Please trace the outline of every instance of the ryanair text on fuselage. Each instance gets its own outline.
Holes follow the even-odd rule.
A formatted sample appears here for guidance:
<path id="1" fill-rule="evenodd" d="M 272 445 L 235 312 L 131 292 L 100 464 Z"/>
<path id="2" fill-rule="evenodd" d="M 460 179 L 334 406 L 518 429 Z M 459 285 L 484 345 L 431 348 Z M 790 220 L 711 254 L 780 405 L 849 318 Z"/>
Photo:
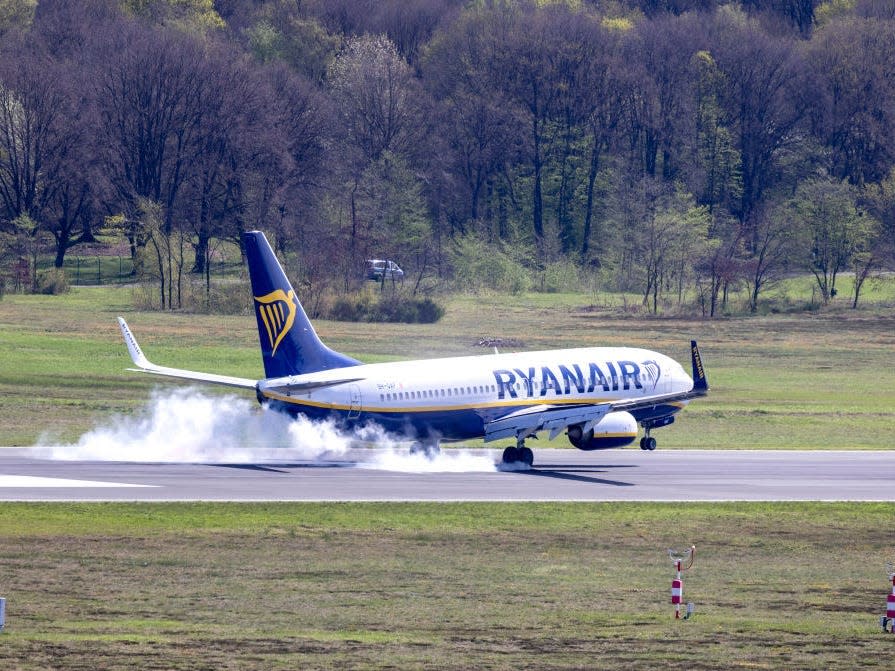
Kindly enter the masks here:
<path id="1" fill-rule="evenodd" d="M 644 362 L 643 367 L 632 361 L 606 362 L 603 365 L 606 371 L 597 363 L 591 362 L 583 366 L 576 363 L 568 365 L 559 364 L 554 371 L 550 366 L 529 367 L 527 371 L 517 368 L 511 369 L 496 369 L 492 371 L 498 390 L 498 399 L 518 398 L 521 393 L 530 398 L 537 396 L 546 396 L 548 392 L 557 395 L 570 395 L 573 389 L 579 394 L 592 393 L 599 387 L 605 392 L 637 389 L 643 391 L 645 382 L 654 388 L 658 381 L 660 370 L 658 364 L 652 361 Z"/>

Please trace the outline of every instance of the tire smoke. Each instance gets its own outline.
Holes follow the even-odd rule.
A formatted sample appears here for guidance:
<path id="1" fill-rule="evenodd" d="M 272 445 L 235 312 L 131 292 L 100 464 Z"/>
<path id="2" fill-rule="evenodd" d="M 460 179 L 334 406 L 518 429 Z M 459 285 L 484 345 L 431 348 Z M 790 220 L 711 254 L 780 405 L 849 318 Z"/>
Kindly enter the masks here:
<path id="1" fill-rule="evenodd" d="M 47 435 L 41 437 L 34 449 L 37 456 L 51 460 L 159 463 L 207 463 L 248 464 L 270 461 L 353 462 L 356 467 L 404 472 L 494 472 L 495 466 L 491 456 L 473 454 L 466 450 L 453 450 L 432 455 L 411 452 L 406 446 L 372 424 L 350 433 L 341 432 L 332 421 L 313 421 L 301 416 L 294 418 L 266 409 L 243 397 L 210 395 L 194 388 L 156 390 L 147 405 L 133 415 L 118 415 L 86 433 L 74 444 L 58 445 Z"/>

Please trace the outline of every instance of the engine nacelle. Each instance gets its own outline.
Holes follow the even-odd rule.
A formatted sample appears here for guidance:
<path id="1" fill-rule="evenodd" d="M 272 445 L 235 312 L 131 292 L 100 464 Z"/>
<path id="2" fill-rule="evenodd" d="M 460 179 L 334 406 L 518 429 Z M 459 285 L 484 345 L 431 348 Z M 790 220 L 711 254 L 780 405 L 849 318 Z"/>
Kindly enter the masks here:
<path id="1" fill-rule="evenodd" d="M 567 435 L 572 445 L 579 449 L 587 451 L 620 447 L 630 444 L 636 439 L 638 431 L 637 421 L 629 412 L 612 412 L 603 417 L 592 430 L 584 434 L 582 430 L 584 425 L 575 425 L 568 427 Z"/>

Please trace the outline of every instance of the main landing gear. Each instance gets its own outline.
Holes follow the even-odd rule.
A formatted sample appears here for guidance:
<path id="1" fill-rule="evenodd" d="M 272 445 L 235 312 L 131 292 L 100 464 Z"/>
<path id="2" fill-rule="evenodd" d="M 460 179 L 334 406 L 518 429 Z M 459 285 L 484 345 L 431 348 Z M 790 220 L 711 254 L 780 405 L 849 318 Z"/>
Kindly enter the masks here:
<path id="1" fill-rule="evenodd" d="M 525 446 L 525 438 L 521 436 L 517 438 L 517 445 L 514 447 L 508 447 L 504 450 L 501 461 L 505 464 L 511 464 L 520 462 L 530 466 L 533 464 L 534 456 L 532 450 Z"/>
<path id="2" fill-rule="evenodd" d="M 647 451 L 652 451 L 656 449 L 657 445 L 656 439 L 650 436 L 650 427 L 648 425 L 645 429 L 645 435 L 641 438 L 640 443 L 640 449 Z"/>

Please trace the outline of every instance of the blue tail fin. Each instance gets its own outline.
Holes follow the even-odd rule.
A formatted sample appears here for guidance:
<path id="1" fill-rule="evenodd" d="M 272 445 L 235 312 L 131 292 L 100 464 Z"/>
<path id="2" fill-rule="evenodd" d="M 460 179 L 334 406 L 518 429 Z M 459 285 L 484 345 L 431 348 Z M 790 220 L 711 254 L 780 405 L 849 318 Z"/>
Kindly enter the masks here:
<path id="1" fill-rule="evenodd" d="M 692 371 L 692 378 L 694 382 L 692 391 L 704 396 L 709 391 L 709 387 L 696 340 L 691 340 L 691 347 Z"/>
<path id="2" fill-rule="evenodd" d="M 321 342 L 302 307 L 290 283 L 263 233 L 253 231 L 244 233 L 243 238 L 254 299 L 254 305 L 266 377 L 275 378 L 357 365 L 361 362 L 331 350 Z"/>

